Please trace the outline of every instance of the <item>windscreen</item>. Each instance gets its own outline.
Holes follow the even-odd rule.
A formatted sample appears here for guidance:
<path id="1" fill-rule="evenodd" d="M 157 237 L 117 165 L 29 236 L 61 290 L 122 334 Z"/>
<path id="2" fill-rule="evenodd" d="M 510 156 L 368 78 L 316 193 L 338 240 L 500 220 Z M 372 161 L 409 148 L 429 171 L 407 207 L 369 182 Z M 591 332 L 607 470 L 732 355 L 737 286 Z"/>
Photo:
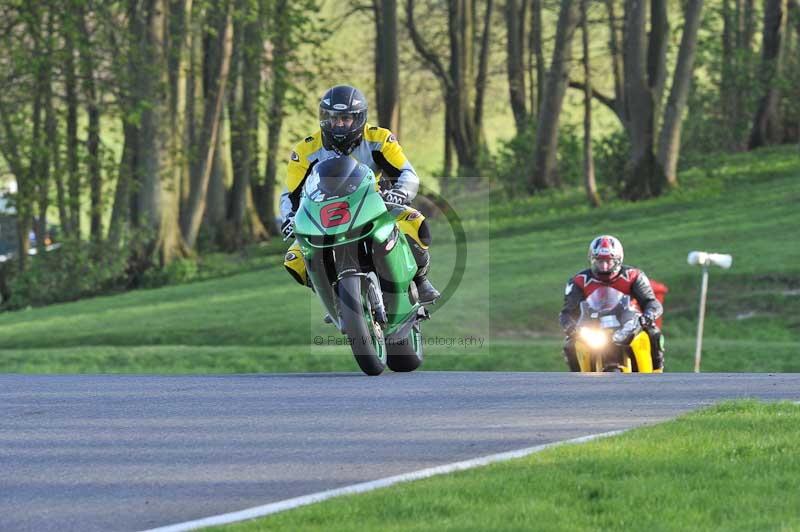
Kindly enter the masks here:
<path id="1" fill-rule="evenodd" d="M 321 202 L 351 194 L 357 190 L 364 178 L 371 173 L 368 167 L 347 157 L 329 159 L 315 165 L 312 172 L 306 179 L 304 187 L 304 192 L 307 197 L 316 202 Z"/>
<path id="2" fill-rule="evenodd" d="M 594 291 L 587 299 L 586 301 L 588 305 L 593 311 L 600 312 L 606 312 L 612 310 L 626 298 L 625 294 L 614 288 L 609 286 L 603 286 Z"/>

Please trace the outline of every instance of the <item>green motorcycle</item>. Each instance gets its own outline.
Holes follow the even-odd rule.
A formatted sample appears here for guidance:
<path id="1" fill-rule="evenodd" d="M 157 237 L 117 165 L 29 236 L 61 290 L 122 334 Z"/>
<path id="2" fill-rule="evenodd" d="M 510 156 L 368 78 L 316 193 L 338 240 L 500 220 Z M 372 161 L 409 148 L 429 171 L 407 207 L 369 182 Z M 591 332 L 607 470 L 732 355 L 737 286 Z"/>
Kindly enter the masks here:
<path id="1" fill-rule="evenodd" d="M 380 375 L 386 367 L 398 372 L 412 371 L 422 364 L 423 354 L 420 323 L 429 316 L 425 308 L 418 303 L 417 289 L 413 279 L 417 271 L 417 265 L 405 236 L 398 228 L 393 217 L 375 186 L 375 176 L 370 168 L 348 157 L 335 157 L 316 164 L 304 183 L 294 223 L 294 232 L 303 253 L 309 279 L 331 322 L 345 335 L 360 369 L 368 375 Z"/>

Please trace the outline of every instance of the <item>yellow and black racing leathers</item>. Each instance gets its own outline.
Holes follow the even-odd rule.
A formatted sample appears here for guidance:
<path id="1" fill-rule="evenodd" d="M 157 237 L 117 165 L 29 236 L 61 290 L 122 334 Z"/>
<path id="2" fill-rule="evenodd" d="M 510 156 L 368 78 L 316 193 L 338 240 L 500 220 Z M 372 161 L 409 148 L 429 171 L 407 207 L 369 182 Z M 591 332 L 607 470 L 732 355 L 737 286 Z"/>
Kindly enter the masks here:
<path id="1" fill-rule="evenodd" d="M 366 124 L 361 141 L 349 155 L 372 169 L 378 180 L 378 185 L 382 191 L 397 187 L 402 190 L 410 202 L 416 196 L 419 188 L 419 179 L 413 167 L 406 157 L 395 136 L 387 129 Z M 323 145 L 321 130 L 297 143 L 291 154 L 288 166 L 286 188 L 282 194 L 280 203 L 282 220 L 294 214 L 298 209 L 303 184 L 317 162 L 339 155 L 335 151 L 326 149 Z M 429 229 L 423 215 L 415 209 L 406 206 L 396 208 L 392 211 L 396 216 L 398 226 L 407 236 L 418 267 L 417 281 L 418 287 L 420 278 L 424 280 L 428 270 L 430 261 L 429 248 L 431 238 Z M 308 284 L 305 266 L 299 244 L 295 241 L 286 254 L 284 265 L 295 280 L 304 285 Z"/>

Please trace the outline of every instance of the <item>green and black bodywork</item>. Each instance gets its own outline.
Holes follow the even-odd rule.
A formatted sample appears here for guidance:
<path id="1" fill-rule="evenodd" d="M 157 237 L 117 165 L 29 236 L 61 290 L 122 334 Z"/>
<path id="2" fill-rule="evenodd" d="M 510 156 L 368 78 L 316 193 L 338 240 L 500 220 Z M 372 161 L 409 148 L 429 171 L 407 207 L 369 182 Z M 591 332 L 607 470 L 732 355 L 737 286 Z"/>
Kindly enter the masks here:
<path id="1" fill-rule="evenodd" d="M 422 348 L 420 322 L 429 316 L 418 302 L 414 279 L 418 267 L 405 236 L 398 228 L 393 215 L 376 189 L 376 180 L 371 168 L 348 157 L 335 157 L 316 164 L 305 181 L 299 206 L 295 219 L 295 234 L 303 254 L 310 283 L 337 328 L 346 335 L 359 366 L 367 375 L 379 375 L 387 366 L 394 371 L 412 371 L 422 363 Z"/>

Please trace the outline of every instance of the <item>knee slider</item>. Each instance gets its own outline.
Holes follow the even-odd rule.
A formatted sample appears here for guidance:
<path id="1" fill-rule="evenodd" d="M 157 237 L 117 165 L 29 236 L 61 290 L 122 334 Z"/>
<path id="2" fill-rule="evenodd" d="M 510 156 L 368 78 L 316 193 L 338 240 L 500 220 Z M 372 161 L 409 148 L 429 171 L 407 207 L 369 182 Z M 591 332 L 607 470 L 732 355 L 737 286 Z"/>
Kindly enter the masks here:
<path id="1" fill-rule="evenodd" d="M 400 230 L 410 238 L 417 242 L 423 248 L 427 249 L 431 241 L 431 235 L 430 230 L 422 213 L 410 207 L 406 207 L 404 211 L 399 214 L 396 218 L 396 222 Z"/>
<path id="2" fill-rule="evenodd" d="M 304 286 L 308 286 L 308 279 L 305 265 L 301 253 L 290 248 L 290 250 L 285 254 L 284 266 L 287 271 L 295 281 Z"/>

